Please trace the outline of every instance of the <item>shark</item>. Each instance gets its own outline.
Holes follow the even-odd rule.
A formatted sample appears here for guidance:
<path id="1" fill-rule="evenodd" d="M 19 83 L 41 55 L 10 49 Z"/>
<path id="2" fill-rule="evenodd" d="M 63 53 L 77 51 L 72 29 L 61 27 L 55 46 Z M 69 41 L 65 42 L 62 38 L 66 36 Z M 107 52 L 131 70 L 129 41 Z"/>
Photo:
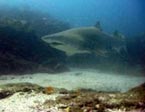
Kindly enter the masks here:
<path id="1" fill-rule="evenodd" d="M 92 53 L 96 55 L 107 56 L 108 52 L 112 50 L 113 49 L 119 49 L 119 47 L 123 45 L 123 41 L 121 41 L 117 38 L 112 35 L 107 34 L 109 33 L 104 32 L 98 28 L 94 26 L 89 26 L 91 27 L 84 27 L 68 29 L 69 30 L 64 31 L 49 35 L 46 35 L 42 37 L 42 40 L 48 43 L 51 47 L 55 48 L 64 52 L 69 56 L 71 56 L 75 54 L 88 53 Z"/>

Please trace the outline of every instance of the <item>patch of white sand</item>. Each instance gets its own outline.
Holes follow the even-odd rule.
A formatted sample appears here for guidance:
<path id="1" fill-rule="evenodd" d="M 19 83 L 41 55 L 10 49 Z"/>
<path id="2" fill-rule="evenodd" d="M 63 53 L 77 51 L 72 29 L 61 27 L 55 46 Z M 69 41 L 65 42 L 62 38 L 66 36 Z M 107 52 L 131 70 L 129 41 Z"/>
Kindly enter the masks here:
<path id="1" fill-rule="evenodd" d="M 38 84 L 42 86 L 52 86 L 60 88 L 65 88 L 70 90 L 75 89 L 81 88 L 90 89 L 94 89 L 100 91 L 121 91 L 123 92 L 128 90 L 145 82 L 145 76 L 135 75 L 128 75 L 110 74 L 102 73 L 97 71 L 91 70 L 73 70 L 73 71 L 62 73 L 54 74 L 40 73 L 34 74 L 30 74 L 18 76 L 14 75 L 6 76 L 0 76 L 0 84 L 15 83 L 24 82 L 28 82 Z"/>
<path id="2" fill-rule="evenodd" d="M 0 100 L 0 112 L 47 112 L 42 110 L 44 109 L 41 109 L 41 105 L 47 100 L 55 100 L 56 97 L 60 95 L 57 94 L 47 95 L 41 93 L 37 94 L 33 93 L 29 94 L 25 93 L 22 95 L 19 94 L 21 93 L 15 93 L 15 94 L 8 98 Z"/>

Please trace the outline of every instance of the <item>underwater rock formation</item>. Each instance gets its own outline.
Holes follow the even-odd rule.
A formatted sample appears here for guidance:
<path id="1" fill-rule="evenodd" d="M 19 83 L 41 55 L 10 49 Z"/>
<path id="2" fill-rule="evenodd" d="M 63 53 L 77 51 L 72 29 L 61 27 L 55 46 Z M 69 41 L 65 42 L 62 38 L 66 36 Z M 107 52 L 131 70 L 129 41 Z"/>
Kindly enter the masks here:
<path id="1" fill-rule="evenodd" d="M 47 100 L 43 105 L 46 109 L 47 108 L 51 107 L 51 105 L 55 105 L 59 108 L 58 109 L 66 110 L 70 110 L 67 112 L 85 112 L 83 111 L 89 112 L 93 112 L 91 111 L 98 112 L 133 112 L 131 111 L 144 112 L 145 110 L 145 93 L 144 95 L 145 89 L 145 84 L 142 84 L 124 93 L 117 92 L 111 93 L 113 92 L 98 92 L 94 90 L 80 89 L 81 90 L 69 91 L 63 96 L 61 96 L 57 97 L 56 101 L 51 100 Z"/>
<path id="2" fill-rule="evenodd" d="M 28 27 L 35 32 L 38 37 L 45 36 L 43 35 L 50 34 L 62 31 L 70 28 L 70 26 L 69 24 L 57 19 L 56 19 L 47 13 L 45 13 L 41 11 L 37 10 L 37 11 L 24 6 L 23 7 L 17 8 L 12 8 L 8 7 L 7 9 L 7 7 L 3 8 L 5 7 L 0 7 L 0 23 L 6 24 L 9 25 L 13 25 L 11 24 L 15 25 L 12 23 L 23 24 Z"/>
<path id="3" fill-rule="evenodd" d="M 69 91 L 65 89 L 64 88 L 62 93 L 62 89 L 56 88 L 55 87 L 56 91 L 51 94 L 55 94 L 59 95 L 54 100 L 46 98 L 45 97 L 44 102 L 37 104 L 39 105 L 33 106 L 34 111 L 39 110 L 40 110 L 44 112 L 52 111 L 59 112 L 144 112 L 145 110 L 145 84 L 142 84 L 128 91 L 123 93 L 117 92 L 106 92 L 94 90 L 88 89 L 90 90 L 85 89 L 81 89 Z M 10 97 L 15 94 L 20 94 L 17 99 L 22 99 L 20 98 L 26 96 L 27 99 L 28 95 L 31 101 L 33 99 L 30 98 L 38 94 L 45 95 L 43 94 L 50 96 L 50 94 L 44 93 L 42 92 L 46 89 L 45 88 L 38 85 L 29 83 L 19 83 L 17 84 L 13 84 L 1 85 L 0 88 L 0 100 L 4 100 L 6 101 L 8 97 Z M 24 99 L 19 102 L 19 103 L 23 102 Z M 9 106 L 12 104 L 6 105 L 6 104 L 4 105 Z M 33 98 L 37 99 L 37 97 L 32 98 L 35 99 Z M 20 106 L 16 107 L 19 108 L 19 107 Z"/>
<path id="4" fill-rule="evenodd" d="M 6 98 L 18 92 L 24 92 L 31 93 L 32 91 L 39 92 L 44 90 L 44 88 L 36 84 L 26 83 L 15 83 L 17 84 L 14 83 L 12 84 L 0 85 L 0 99 Z"/>
<path id="5" fill-rule="evenodd" d="M 63 64 L 65 61 L 65 57 L 66 57 L 64 53 L 55 49 L 50 47 L 47 43 L 44 42 L 40 39 L 32 32 L 27 32 L 22 29 L 18 29 L 18 30 L 10 26 L 0 26 L 0 74 L 15 74 L 24 73 L 43 72 L 54 72 L 61 71 L 65 70 L 65 66 Z"/>
<path id="6" fill-rule="evenodd" d="M 45 35 L 47 36 L 42 37 L 42 41 L 43 40 L 48 43 L 52 47 L 60 50 L 63 51 L 67 54 L 68 58 L 68 62 L 73 65 L 74 63 L 75 65 L 76 66 L 87 66 L 87 67 L 91 66 L 97 67 L 103 68 L 101 67 L 106 68 L 110 67 L 111 64 L 114 64 L 114 67 L 116 67 L 116 65 L 120 65 L 123 67 L 127 60 L 127 54 L 125 40 L 108 34 L 102 31 L 96 27 L 84 27 L 80 28 L 76 28 L 68 30 L 58 33 L 50 35 Z M 114 68 L 111 66 L 112 67 L 111 70 Z M 122 66 L 121 64 L 122 62 Z"/>
<path id="7" fill-rule="evenodd" d="M 129 59 L 129 63 L 133 66 L 140 66 L 140 67 L 143 71 L 144 73 L 145 71 L 145 33 L 143 34 L 141 34 L 141 35 L 130 38 L 127 39 L 127 50 L 130 58 Z"/>

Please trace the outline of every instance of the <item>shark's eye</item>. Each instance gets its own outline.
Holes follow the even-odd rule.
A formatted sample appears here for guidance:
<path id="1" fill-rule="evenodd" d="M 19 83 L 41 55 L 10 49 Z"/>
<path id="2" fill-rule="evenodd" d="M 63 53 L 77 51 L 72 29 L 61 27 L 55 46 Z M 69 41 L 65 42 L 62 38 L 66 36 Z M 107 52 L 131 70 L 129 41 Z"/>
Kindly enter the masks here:
<path id="1" fill-rule="evenodd" d="M 54 45 L 63 45 L 63 43 L 59 42 L 52 42 L 49 44 Z"/>

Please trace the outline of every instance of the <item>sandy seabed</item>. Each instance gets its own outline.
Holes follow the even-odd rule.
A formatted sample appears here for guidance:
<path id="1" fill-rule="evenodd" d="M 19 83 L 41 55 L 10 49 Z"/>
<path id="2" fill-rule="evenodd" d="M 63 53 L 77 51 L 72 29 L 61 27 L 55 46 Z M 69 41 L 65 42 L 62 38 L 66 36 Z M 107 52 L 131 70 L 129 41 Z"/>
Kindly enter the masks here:
<path id="1" fill-rule="evenodd" d="M 54 74 L 42 73 L 32 74 L 20 75 L 22 76 L 14 75 L 0 76 L 0 84 L 17 83 L 28 82 L 32 83 L 37 84 L 44 87 L 49 86 L 60 88 L 64 88 L 70 90 L 82 88 L 89 89 L 94 89 L 100 91 L 119 91 L 124 92 L 128 90 L 145 82 L 145 76 L 126 75 L 110 74 L 103 73 L 93 70 L 73 70 L 73 71 L 62 73 Z M 8 98 L 0 100 L 0 112 L 62 112 L 54 108 L 52 110 L 46 111 L 40 109 L 42 108 L 37 108 L 37 106 L 41 107 L 40 105 L 44 103 L 45 100 L 53 99 L 54 101 L 59 94 L 46 95 L 41 93 L 37 94 L 32 94 L 34 93 L 20 95 L 20 93 L 17 93 L 12 96 Z M 117 110 L 113 112 L 119 112 Z"/>
<path id="2" fill-rule="evenodd" d="M 40 85 L 41 86 L 51 86 L 59 88 L 64 88 L 69 90 L 82 88 L 89 89 L 94 89 L 100 91 L 119 91 L 123 92 L 128 90 L 141 84 L 145 82 L 145 76 L 137 75 L 129 75 L 121 74 L 123 75 L 117 74 L 111 74 L 103 73 L 98 71 L 92 70 L 88 69 L 90 70 L 75 70 L 68 72 L 60 73 L 56 74 L 40 73 L 34 74 L 18 75 L 14 75 L 0 76 L 0 84 L 15 83 L 28 82 Z"/>

